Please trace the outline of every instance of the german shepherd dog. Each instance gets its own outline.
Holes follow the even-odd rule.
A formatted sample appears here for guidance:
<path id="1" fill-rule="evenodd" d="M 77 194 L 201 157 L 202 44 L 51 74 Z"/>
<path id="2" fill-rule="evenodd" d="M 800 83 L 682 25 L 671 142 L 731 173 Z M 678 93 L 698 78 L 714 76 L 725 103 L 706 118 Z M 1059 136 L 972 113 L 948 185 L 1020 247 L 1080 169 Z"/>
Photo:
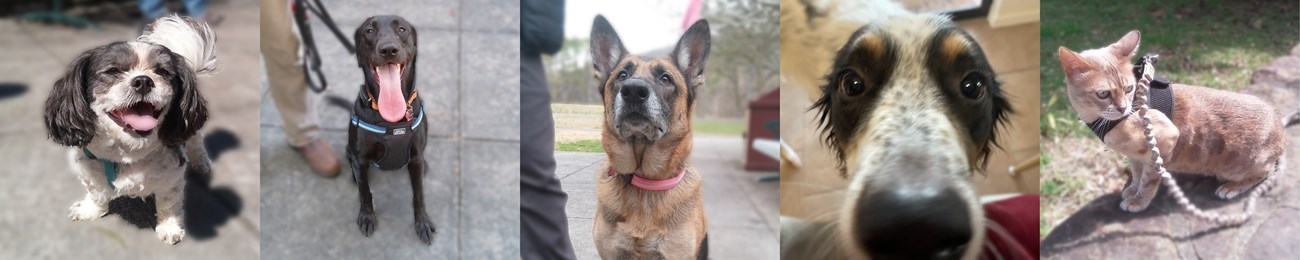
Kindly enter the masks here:
<path id="1" fill-rule="evenodd" d="M 414 82 L 416 78 L 417 36 L 415 28 L 403 18 L 396 16 L 375 16 L 367 19 L 355 30 L 354 39 L 357 48 L 356 59 L 366 80 L 353 106 L 346 151 L 354 179 L 359 188 L 361 208 L 356 221 L 362 233 L 368 237 L 372 235 L 378 224 L 373 205 L 372 195 L 368 181 L 371 168 L 378 168 L 382 170 L 396 170 L 406 166 L 412 187 L 415 225 L 414 229 L 421 241 L 429 245 L 436 231 L 425 210 L 422 187 L 423 174 L 426 168 L 422 153 L 426 143 L 427 122 L 423 122 L 422 102 L 416 91 Z"/>
<path id="2" fill-rule="evenodd" d="M 817 6 L 806 1 L 782 1 L 782 81 L 819 87 L 821 95 L 810 109 L 815 111 L 827 146 L 837 158 L 839 173 L 849 181 L 837 219 L 822 223 L 782 217 L 782 258 L 812 259 L 973 259 L 980 255 L 985 236 L 984 215 L 971 179 L 973 173 L 982 172 L 991 147 L 996 145 L 994 132 L 1011 109 L 977 41 L 944 16 L 911 13 L 883 1 L 846 2 L 833 6 Z"/>
<path id="3" fill-rule="evenodd" d="M 700 173 L 686 165 L 692 143 L 691 123 L 697 89 L 704 83 L 704 66 L 710 50 L 710 32 L 706 20 L 697 21 L 683 34 L 670 55 L 648 59 L 629 54 L 615 31 L 603 16 L 597 16 L 593 25 L 590 48 L 595 77 L 600 83 L 598 90 L 605 108 L 602 129 L 602 144 L 608 156 L 608 165 L 596 173 L 597 207 L 594 228 L 595 245 L 602 259 L 705 259 L 707 255 L 706 217 L 703 207 Z"/>

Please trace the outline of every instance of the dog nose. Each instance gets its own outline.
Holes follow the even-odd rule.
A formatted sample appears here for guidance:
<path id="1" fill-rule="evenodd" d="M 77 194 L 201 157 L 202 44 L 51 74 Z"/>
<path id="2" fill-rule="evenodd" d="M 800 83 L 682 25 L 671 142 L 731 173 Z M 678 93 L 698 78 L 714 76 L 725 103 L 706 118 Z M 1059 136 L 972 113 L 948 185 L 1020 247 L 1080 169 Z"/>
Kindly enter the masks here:
<path id="1" fill-rule="evenodd" d="M 147 76 L 138 76 L 132 79 L 131 83 L 132 89 L 133 87 L 137 93 L 141 94 L 146 94 L 150 92 L 154 85 L 152 79 Z"/>
<path id="2" fill-rule="evenodd" d="M 856 235 L 861 247 L 870 254 L 872 259 L 960 259 L 965 252 L 973 233 L 968 205 L 953 188 L 923 187 L 927 185 L 889 184 L 887 180 L 883 185 L 894 186 L 866 194 L 857 202 Z"/>
<path id="3" fill-rule="evenodd" d="M 392 57 L 397 55 L 399 50 L 396 45 L 392 44 L 382 46 L 379 50 L 381 56 L 388 57 Z"/>
<path id="4" fill-rule="evenodd" d="M 630 104 L 636 105 L 639 104 L 643 104 L 648 98 L 650 94 L 650 90 L 649 86 L 645 81 L 636 79 L 625 81 L 620 90 L 620 94 L 623 99 Z"/>

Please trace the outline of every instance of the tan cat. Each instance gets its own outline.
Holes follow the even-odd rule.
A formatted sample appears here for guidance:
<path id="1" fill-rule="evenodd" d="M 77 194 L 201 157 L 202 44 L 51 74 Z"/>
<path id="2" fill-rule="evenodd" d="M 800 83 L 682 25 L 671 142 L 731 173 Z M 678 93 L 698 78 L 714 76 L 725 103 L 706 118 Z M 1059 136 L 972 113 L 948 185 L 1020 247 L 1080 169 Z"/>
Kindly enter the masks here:
<path id="1" fill-rule="evenodd" d="M 1218 187 L 1216 194 L 1219 198 L 1230 199 L 1255 186 L 1282 169 L 1280 162 L 1287 143 L 1280 114 L 1262 100 L 1253 96 L 1202 87 L 1177 84 L 1171 84 L 1172 96 L 1172 116 L 1153 107 L 1148 114 L 1165 168 L 1172 172 L 1210 175 L 1227 182 Z M 1133 106 L 1136 81 L 1131 60 L 1139 45 L 1141 33 L 1132 30 L 1117 42 L 1107 47 L 1076 53 L 1064 47 L 1058 49 L 1066 76 L 1065 81 L 1070 102 L 1082 121 L 1094 125 L 1102 119 L 1115 122 L 1112 130 L 1099 132 L 1105 145 L 1127 156 L 1130 163 L 1130 182 L 1123 190 L 1121 208 L 1132 213 L 1144 210 L 1155 195 L 1161 180 L 1160 174 L 1155 167 L 1140 117 Z M 1201 216 L 1194 206 L 1184 204 L 1188 209 Z"/>

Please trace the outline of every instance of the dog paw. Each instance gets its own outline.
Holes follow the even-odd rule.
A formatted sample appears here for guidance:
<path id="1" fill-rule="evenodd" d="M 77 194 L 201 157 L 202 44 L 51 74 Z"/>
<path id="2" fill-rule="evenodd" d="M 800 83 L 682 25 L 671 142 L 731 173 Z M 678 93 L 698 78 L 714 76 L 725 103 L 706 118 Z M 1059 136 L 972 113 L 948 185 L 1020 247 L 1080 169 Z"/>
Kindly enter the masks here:
<path id="1" fill-rule="evenodd" d="M 74 221 L 91 220 L 105 216 L 107 213 L 107 208 L 86 200 L 75 202 L 69 209 L 69 218 Z"/>
<path id="2" fill-rule="evenodd" d="M 1216 191 L 1216 195 L 1220 198 L 1225 199 L 1230 199 L 1234 198 L 1242 193 L 1246 189 L 1243 189 L 1232 187 L 1228 184 L 1224 184 L 1219 187 Z"/>
<path id="3" fill-rule="evenodd" d="M 359 214 L 357 219 L 357 223 L 361 232 L 367 237 L 371 236 L 377 227 L 378 221 L 376 216 L 372 213 L 368 214 L 364 212 Z"/>
<path id="4" fill-rule="evenodd" d="M 1127 187 L 1126 187 L 1122 190 L 1121 197 L 1124 200 L 1129 200 L 1129 199 L 1137 197 L 1138 192 L 1138 188 L 1132 187 L 1137 185 L 1132 185 Z"/>
<path id="5" fill-rule="evenodd" d="M 163 242 L 172 245 L 179 243 L 185 237 L 185 232 L 183 228 L 177 223 L 172 222 L 170 223 L 161 223 L 156 226 L 155 230 L 157 237 Z"/>
<path id="6" fill-rule="evenodd" d="M 426 218 L 417 218 L 415 222 L 415 231 L 419 238 L 423 242 L 427 245 L 431 245 L 432 238 L 437 234 L 435 226 Z"/>
<path id="7" fill-rule="evenodd" d="M 1121 208 L 1126 211 L 1131 212 L 1138 212 L 1142 211 L 1149 206 L 1150 201 L 1143 202 L 1135 198 L 1128 199 L 1124 199 L 1121 203 Z"/>

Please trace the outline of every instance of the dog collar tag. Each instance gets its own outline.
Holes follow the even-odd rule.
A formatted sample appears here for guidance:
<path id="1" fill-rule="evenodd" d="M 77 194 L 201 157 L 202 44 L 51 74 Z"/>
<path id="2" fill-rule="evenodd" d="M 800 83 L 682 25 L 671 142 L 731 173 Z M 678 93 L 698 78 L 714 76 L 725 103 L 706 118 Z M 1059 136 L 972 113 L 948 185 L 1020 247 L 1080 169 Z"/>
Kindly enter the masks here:
<path id="1" fill-rule="evenodd" d="M 393 135 L 404 135 L 406 132 L 406 128 L 397 128 L 393 129 Z"/>

